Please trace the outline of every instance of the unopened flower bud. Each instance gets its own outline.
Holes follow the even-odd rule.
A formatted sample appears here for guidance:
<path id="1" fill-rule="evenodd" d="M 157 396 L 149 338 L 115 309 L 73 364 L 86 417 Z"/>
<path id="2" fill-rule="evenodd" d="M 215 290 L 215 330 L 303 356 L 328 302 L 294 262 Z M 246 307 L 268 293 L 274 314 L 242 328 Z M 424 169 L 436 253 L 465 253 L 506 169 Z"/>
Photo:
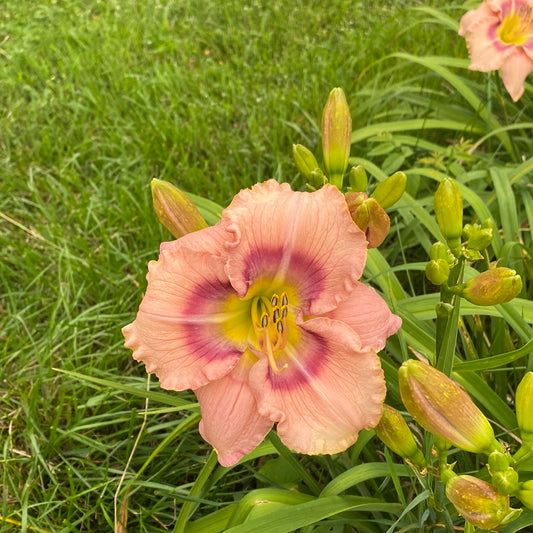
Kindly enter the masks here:
<path id="1" fill-rule="evenodd" d="M 358 227 L 365 233 L 369 248 L 374 248 L 380 245 L 384 240 L 388 234 L 390 227 L 390 220 L 387 214 L 374 198 L 367 198 L 366 193 L 348 193 L 345 197 L 353 220 Z"/>
<path id="2" fill-rule="evenodd" d="M 207 227 L 207 224 L 196 207 L 186 195 L 179 189 L 168 182 L 157 179 L 152 179 L 151 184 L 151 189 L 154 209 L 158 218 L 162 225 L 166 227 L 174 237 L 178 238 L 184 235 Z"/>
<path id="3" fill-rule="evenodd" d="M 533 445 L 533 372 L 530 371 L 525 374 L 518 386 L 516 390 L 515 401 L 516 414 L 523 444 Z"/>
<path id="4" fill-rule="evenodd" d="M 461 241 L 463 217 L 463 201 L 455 181 L 449 178 L 445 178 L 439 185 L 434 197 L 434 212 L 440 229 L 454 255 L 459 256 L 461 249 Z"/>
<path id="5" fill-rule="evenodd" d="M 405 191 L 407 180 L 407 178 L 404 172 L 398 171 L 378 184 L 371 195 L 381 206 L 384 209 L 389 208 L 399 200 Z"/>
<path id="6" fill-rule="evenodd" d="M 342 186 L 342 178 L 347 168 L 349 159 L 351 144 L 351 121 L 350 110 L 343 90 L 339 88 L 335 88 L 331 92 L 324 108 L 322 119 L 322 139 L 324 163 L 328 177 L 330 182 L 334 184 L 340 189 Z"/>
<path id="7" fill-rule="evenodd" d="M 448 248 L 442 242 L 438 241 L 438 242 L 433 243 L 430 249 L 429 254 L 430 259 L 433 260 L 443 259 L 450 265 L 455 262 L 455 258 Z"/>
<path id="8" fill-rule="evenodd" d="M 441 285 L 447 281 L 449 277 L 450 271 L 450 267 L 447 261 L 443 259 L 439 259 L 435 260 L 432 260 L 427 263 L 425 269 L 425 273 L 428 280 L 435 285 Z"/>
<path id="9" fill-rule="evenodd" d="M 483 227 L 478 224 L 466 224 L 463 229 L 463 235 L 466 240 L 467 238 L 466 248 L 479 251 L 487 248 L 491 244 L 493 236 L 493 227 Z"/>
<path id="10" fill-rule="evenodd" d="M 368 183 L 368 179 L 367 174 L 364 168 L 360 165 L 351 168 L 349 174 L 349 183 L 352 191 L 357 192 L 363 192 L 366 190 Z"/>
<path id="11" fill-rule="evenodd" d="M 311 174 L 314 170 L 319 168 L 319 165 L 313 153 L 309 149 L 304 146 L 300 144 L 294 144 L 293 147 L 293 157 L 296 165 L 301 174 L 306 178 L 306 180 L 310 181 Z"/>
<path id="12" fill-rule="evenodd" d="M 314 189 L 318 189 L 322 187 L 326 182 L 327 184 L 327 180 L 321 168 L 316 168 L 310 173 L 309 180 L 308 178 L 309 183 Z"/>
<path id="13" fill-rule="evenodd" d="M 492 483 L 501 494 L 508 495 L 513 495 L 519 490 L 518 478 L 518 474 L 511 465 L 512 460 L 509 454 L 496 450 L 491 453 L 488 458 L 488 469 L 492 479 Z"/>
<path id="14" fill-rule="evenodd" d="M 496 528 L 502 524 L 510 512 L 509 503 L 509 496 L 500 494 L 494 486 L 484 481 L 472 476 L 466 475 L 461 475 L 451 478 L 446 485 L 446 495 L 462 517 L 467 521 L 478 528 L 490 530 Z"/>
<path id="15" fill-rule="evenodd" d="M 482 306 L 496 305 L 510 301 L 519 294 L 522 288 L 522 281 L 520 277 L 514 270 L 504 267 L 496 267 L 488 270 L 475 276 L 465 283 L 449 288 L 452 292 L 459 295 L 472 303 Z"/>
<path id="16" fill-rule="evenodd" d="M 460 385 L 435 368 L 423 362 L 414 360 L 408 360 L 402 364 L 398 372 L 400 393 L 405 406 L 414 419 L 427 431 L 441 437 L 453 445 L 466 451 L 477 453 L 489 453 L 495 450 L 501 450 L 501 446 L 495 439 L 493 430 L 487 419 Z"/>
<path id="17" fill-rule="evenodd" d="M 418 447 L 408 426 L 400 412 L 384 403 L 383 410 L 383 414 L 378 425 L 374 428 L 377 436 L 387 447 L 400 456 L 415 465 L 422 470 L 427 466 L 425 458 L 421 451 Z"/>
<path id="18" fill-rule="evenodd" d="M 516 495 L 518 499 L 522 502 L 522 504 L 528 508 L 533 510 L 533 479 L 524 482 L 520 484 L 518 493 Z"/>

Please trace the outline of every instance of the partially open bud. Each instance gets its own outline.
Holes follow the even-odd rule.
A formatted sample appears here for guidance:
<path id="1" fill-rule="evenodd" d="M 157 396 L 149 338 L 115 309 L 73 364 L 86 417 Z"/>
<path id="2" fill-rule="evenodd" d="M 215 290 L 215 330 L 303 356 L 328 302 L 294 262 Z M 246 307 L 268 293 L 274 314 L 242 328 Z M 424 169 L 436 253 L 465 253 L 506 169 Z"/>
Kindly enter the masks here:
<path id="1" fill-rule="evenodd" d="M 360 165 L 351 168 L 349 174 L 349 182 L 352 192 L 365 192 L 368 184 L 368 179 L 367 174 L 364 168 Z"/>
<path id="2" fill-rule="evenodd" d="M 427 464 L 424 456 L 418 447 L 410 430 L 407 424 L 399 411 L 385 404 L 383 406 L 383 414 L 378 425 L 374 428 L 377 436 L 385 445 L 398 455 L 412 463 L 422 470 L 426 468 Z"/>
<path id="3" fill-rule="evenodd" d="M 520 277 L 514 270 L 504 267 L 496 267 L 488 270 L 475 276 L 465 283 L 449 288 L 452 292 L 459 295 L 472 303 L 482 306 L 496 305 L 510 301 L 519 294 L 522 288 L 522 281 Z"/>
<path id="4" fill-rule="evenodd" d="M 342 178 L 347 168 L 349 159 L 351 144 L 351 121 L 350 110 L 344 92 L 341 88 L 335 88 L 331 92 L 324 108 L 322 119 L 322 140 L 324 163 L 328 177 L 330 182 L 334 184 L 340 189 L 342 186 Z"/>
<path id="5" fill-rule="evenodd" d="M 522 503 L 525 506 L 529 509 L 533 509 L 533 478 L 532 480 L 528 480 L 520 484 L 519 490 L 516 496 Z"/>
<path id="6" fill-rule="evenodd" d="M 493 430 L 487 419 L 474 403 L 464 389 L 457 383 L 435 368 L 423 362 L 414 360 L 408 360 L 402 364 L 398 372 L 400 393 L 405 406 L 414 419 L 425 429 L 431 433 L 441 437 L 453 445 L 466 451 L 477 453 L 484 453 L 488 454 L 495 450 L 501 450 L 501 446 L 495 439 Z"/>
<path id="7" fill-rule="evenodd" d="M 450 267 L 447 261 L 443 259 L 439 259 L 435 260 L 432 260 L 427 263 L 425 269 L 425 273 L 428 280 L 435 285 L 441 285 L 447 281 L 449 277 L 450 271 Z"/>
<path id="8" fill-rule="evenodd" d="M 384 240 L 388 234 L 390 227 L 390 220 L 387 214 L 374 198 L 367 198 L 367 194 L 360 192 L 348 193 L 345 197 L 353 220 L 360 229 L 364 231 L 368 244 L 368 248 L 374 248 L 380 245 Z"/>
<path id="9" fill-rule="evenodd" d="M 434 210 L 438 225 L 450 248 L 456 257 L 459 257 L 461 250 L 461 241 L 463 218 L 463 201 L 455 181 L 449 178 L 445 178 L 439 185 L 434 197 Z"/>
<path id="10" fill-rule="evenodd" d="M 151 189 L 154 209 L 158 218 L 163 226 L 167 228 L 174 237 L 178 238 L 184 235 L 207 227 L 207 224 L 196 207 L 182 191 L 168 182 L 156 179 L 152 179 L 151 184 Z"/>
<path id="11" fill-rule="evenodd" d="M 478 528 L 490 530 L 496 528 L 505 522 L 510 512 L 515 510 L 510 510 L 509 503 L 509 497 L 499 493 L 494 486 L 484 481 L 472 476 L 466 475 L 461 475 L 451 478 L 446 485 L 446 495 L 462 517 L 467 521 Z"/>
<path id="12" fill-rule="evenodd" d="M 389 208 L 399 200 L 405 191 L 407 180 L 405 173 L 398 171 L 379 183 L 378 184 L 371 195 L 381 206 L 384 209 Z"/>
<path id="13" fill-rule="evenodd" d="M 530 371 L 526 373 L 516 389 L 515 402 L 516 414 L 523 444 L 533 444 L 533 372 Z"/>
<path id="14" fill-rule="evenodd" d="M 296 165 L 301 174 L 305 177 L 307 181 L 310 181 L 311 174 L 315 169 L 319 169 L 319 165 L 313 153 L 309 149 L 304 146 L 300 144 L 294 144 L 293 147 L 293 157 Z"/>

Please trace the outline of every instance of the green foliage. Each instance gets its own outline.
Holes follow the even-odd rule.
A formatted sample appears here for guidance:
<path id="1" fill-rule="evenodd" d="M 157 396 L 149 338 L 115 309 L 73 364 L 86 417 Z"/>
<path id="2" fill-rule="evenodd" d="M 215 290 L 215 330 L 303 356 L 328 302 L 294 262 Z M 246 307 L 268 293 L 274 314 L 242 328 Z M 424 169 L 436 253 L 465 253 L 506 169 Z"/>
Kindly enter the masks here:
<path id="1" fill-rule="evenodd" d="M 343 87 L 352 111 L 352 162 L 368 172 L 370 189 L 399 169 L 407 174 L 407 193 L 390 209 L 391 233 L 385 244 L 369 252 L 365 280 L 377 287 L 403 321 L 402 330 L 390 340 L 382 358 L 389 391 L 388 403 L 401 409 L 397 378 L 398 364 L 417 353 L 433 359 L 436 351 L 436 289 L 423 278 L 431 244 L 443 239 L 431 210 L 434 191 L 443 178 L 454 177 L 465 202 L 465 223 L 492 221 L 495 230 L 488 258 L 517 271 L 524 281 L 521 295 L 508 303 L 483 308 L 464 301 L 457 313 L 458 331 L 445 331 L 446 365 L 498 428 L 497 437 L 514 449 L 517 424 L 511 405 L 520 378 L 533 367 L 531 348 L 533 313 L 533 217 L 531 129 L 531 87 L 516 105 L 505 94 L 498 75 L 469 72 L 465 44 L 455 33 L 463 8 L 439 1 L 408 11 L 413 2 L 261 2 L 83 0 L 7 3 L 0 11 L 1 184 L 0 207 L 0 531 L 111 531 L 117 515 L 127 516 L 130 531 L 244 532 L 269 527 L 268 531 L 339 532 L 446 531 L 461 522 L 436 482 L 415 472 L 381 447 L 371 431 L 363 432 L 352 449 L 331 458 L 290 455 L 273 436 L 233 469 L 216 466 L 197 432 L 198 407 L 192 394 L 160 391 L 124 349 L 120 328 L 132 319 L 145 287 L 146 262 L 156 257 L 159 242 L 171 238 L 159 225 L 151 207 L 150 179 L 166 179 L 186 190 L 210 224 L 237 190 L 271 177 L 301 185 L 292 158 L 292 145 L 302 142 L 318 152 L 320 115 L 328 93 L 335 86 Z M 480 467 L 475 457 L 453 451 L 462 471 Z M 526 512 L 505 530 L 510 533 L 533 524 L 533 512 Z M 526 462 L 519 471 L 521 478 L 531 477 L 532 465 Z M 465 268 L 466 279 L 475 275 L 477 264 Z M 431 441 L 421 443 L 430 462 Z"/>

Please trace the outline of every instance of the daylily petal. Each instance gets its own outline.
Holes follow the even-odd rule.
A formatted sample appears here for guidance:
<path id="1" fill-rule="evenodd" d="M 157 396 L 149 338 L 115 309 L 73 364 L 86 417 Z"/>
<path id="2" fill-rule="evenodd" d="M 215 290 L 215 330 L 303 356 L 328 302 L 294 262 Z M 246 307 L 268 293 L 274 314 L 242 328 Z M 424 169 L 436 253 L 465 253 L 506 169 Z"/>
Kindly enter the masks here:
<path id="1" fill-rule="evenodd" d="M 504 45 L 498 37 L 496 32 L 498 23 L 485 24 L 483 20 L 472 25 L 472 30 L 466 33 L 465 37 L 471 60 L 469 67 L 471 70 L 482 71 L 490 71 L 499 69 L 505 61 L 508 54 L 512 52 L 512 47 Z"/>
<path id="2" fill-rule="evenodd" d="M 482 20 L 485 25 L 497 24 L 499 21 L 498 15 L 494 11 L 487 2 L 483 2 L 477 9 L 471 10 L 464 14 L 460 22 L 459 35 L 463 36 L 466 32 L 472 31 L 472 27 L 481 22 Z"/>
<path id="3" fill-rule="evenodd" d="M 194 391 L 200 403 L 202 418 L 199 427 L 199 431 L 203 438 L 213 446 L 217 452 L 220 464 L 224 466 L 231 466 L 238 462 L 242 457 L 253 450 L 264 438 L 272 426 L 273 422 L 258 413 L 256 401 L 248 383 L 248 376 L 250 367 L 257 359 L 249 352 L 245 352 L 239 363 L 231 373 Z"/>
<path id="4" fill-rule="evenodd" d="M 517 49 L 514 54 L 509 56 L 501 67 L 501 74 L 503 82 L 512 99 L 516 101 L 521 97 L 524 91 L 524 82 L 526 78 L 533 70 L 533 60 L 522 51 Z"/>
<path id="5" fill-rule="evenodd" d="M 387 338 L 396 332 L 401 325 L 401 318 L 393 314 L 381 296 L 372 288 L 358 282 L 346 301 L 339 304 L 337 308 L 325 315 L 330 318 L 344 322 L 350 326 L 358 335 L 362 346 L 378 351 L 384 348 Z"/>
<path id="6" fill-rule="evenodd" d="M 361 275 L 364 267 L 367 244 L 363 233 L 352 221 L 343 195 L 335 187 L 328 185 L 313 193 L 292 192 L 289 185 L 270 180 L 239 193 L 223 214 L 222 222 L 226 230 L 233 233 L 234 239 L 227 247 L 228 253 L 227 273 L 240 298 L 245 296 L 252 283 L 260 278 L 271 279 L 294 286 L 297 290 L 301 306 L 305 314 L 319 314 L 330 310 L 345 298 Z"/>
<path id="7" fill-rule="evenodd" d="M 278 422 L 277 431 L 282 441 L 295 451 L 310 454 L 329 454 L 341 452 L 357 440 L 360 429 L 374 427 L 380 420 L 386 389 L 379 358 L 373 350 L 361 348 L 358 337 L 349 326 L 341 322 L 319 317 L 300 324 L 300 339 L 296 347 L 286 348 L 286 357 L 279 363 L 288 362 L 287 368 L 281 373 L 272 372 L 265 358 L 260 360 L 250 371 L 250 384 L 256 397 L 260 414 Z"/>
<path id="8" fill-rule="evenodd" d="M 227 298 L 234 292 L 225 274 L 223 260 L 205 251 L 203 242 L 218 238 L 216 234 L 220 229 L 216 226 L 187 235 L 181 246 L 179 240 L 167 245 L 163 245 L 159 260 L 150 262 L 149 267 L 147 291 L 141 303 L 136 319 L 122 330 L 126 340 L 125 345 L 133 350 L 133 358 L 145 362 L 147 371 L 157 374 L 163 388 L 178 390 L 197 388 L 212 380 L 221 378 L 232 370 L 245 348 L 242 343 L 229 338 L 225 329 L 227 320 L 224 305 Z M 191 248 L 196 241 L 197 250 Z"/>

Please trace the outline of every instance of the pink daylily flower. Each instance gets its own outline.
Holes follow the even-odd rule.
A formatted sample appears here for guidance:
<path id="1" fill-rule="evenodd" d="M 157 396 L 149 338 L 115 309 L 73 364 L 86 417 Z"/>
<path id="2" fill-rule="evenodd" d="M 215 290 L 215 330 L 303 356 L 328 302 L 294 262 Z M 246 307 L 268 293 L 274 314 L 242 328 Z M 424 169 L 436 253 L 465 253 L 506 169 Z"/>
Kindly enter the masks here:
<path id="1" fill-rule="evenodd" d="M 163 388 L 175 390 L 193 389 L 201 407 L 200 433 L 217 451 L 220 464 L 231 467 L 260 443 L 275 422 L 280 439 L 293 450 L 308 454 L 339 453 L 355 442 L 360 429 L 374 427 L 380 420 L 386 387 L 377 351 L 383 348 L 387 338 L 399 329 L 402 320 L 391 312 L 382 298 L 371 288 L 359 282 L 366 261 L 367 245 L 364 234 L 352 221 L 343 194 L 330 184 L 313 193 L 291 191 L 290 186 L 271 180 L 238 193 L 217 224 L 161 245 L 159 260 L 149 262 L 148 286 L 135 321 L 123 328 L 126 346 L 132 349 L 134 358 L 145 363 L 147 371 L 156 373 Z"/>
<path id="2" fill-rule="evenodd" d="M 471 60 L 470 69 L 481 71 L 490 71 L 500 69 L 503 83 L 515 102 L 523 95 L 525 78 L 533 71 L 533 0 L 486 0 L 477 9 L 469 11 L 463 16 L 460 23 L 459 34 L 465 36 Z"/>

